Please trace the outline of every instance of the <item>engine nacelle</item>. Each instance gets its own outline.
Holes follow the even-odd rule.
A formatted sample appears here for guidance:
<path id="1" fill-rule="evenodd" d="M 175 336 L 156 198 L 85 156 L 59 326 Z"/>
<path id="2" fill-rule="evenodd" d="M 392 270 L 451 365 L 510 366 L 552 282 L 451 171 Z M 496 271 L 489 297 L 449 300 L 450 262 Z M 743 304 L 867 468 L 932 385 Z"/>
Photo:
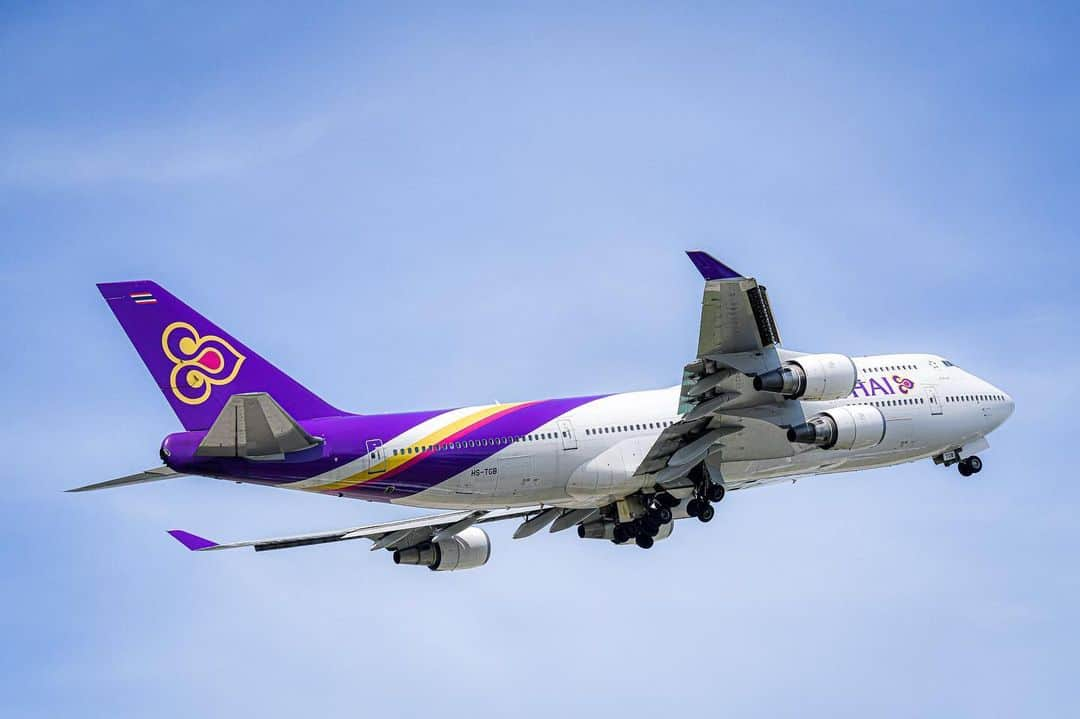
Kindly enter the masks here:
<path id="1" fill-rule="evenodd" d="M 803 399 L 815 401 L 835 400 L 846 397 L 853 391 L 857 377 L 857 369 L 851 358 L 841 354 L 815 354 L 802 356 L 788 361 L 778 369 L 755 376 L 753 382 L 754 390 L 779 393 L 790 399 Z"/>
<path id="2" fill-rule="evenodd" d="M 434 571 L 449 571 L 469 569 L 483 566 L 489 560 L 491 551 L 491 542 L 485 531 L 477 527 L 468 527 L 450 538 L 436 542 L 428 542 L 408 549 L 396 550 L 393 555 L 395 564 L 403 564 L 427 566 Z"/>
<path id="3" fill-rule="evenodd" d="M 824 449 L 859 450 L 873 447 L 881 443 L 885 436 L 886 420 L 879 409 L 870 405 L 851 405 L 831 409 L 811 417 L 806 423 L 789 428 L 787 435 L 789 442 L 815 445 Z"/>

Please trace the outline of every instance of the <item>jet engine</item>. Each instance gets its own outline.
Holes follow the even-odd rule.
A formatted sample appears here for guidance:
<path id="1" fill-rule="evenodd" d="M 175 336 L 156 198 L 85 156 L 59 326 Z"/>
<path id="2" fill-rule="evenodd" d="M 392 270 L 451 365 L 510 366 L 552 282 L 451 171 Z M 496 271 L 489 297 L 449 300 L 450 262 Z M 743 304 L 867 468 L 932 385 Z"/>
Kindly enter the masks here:
<path id="1" fill-rule="evenodd" d="M 852 405 L 830 409 L 811 417 L 807 422 L 790 428 L 787 433 L 788 441 L 801 444 L 812 444 L 824 449 L 860 450 L 876 446 L 881 443 L 885 435 L 886 421 L 880 410 L 872 405 Z"/>
<path id="2" fill-rule="evenodd" d="M 411 548 L 394 551 L 393 558 L 395 564 L 402 564 L 426 566 L 435 571 L 449 571 L 469 569 L 483 566 L 489 560 L 491 551 L 491 542 L 485 531 L 477 527 L 469 527 L 447 539 L 436 542 L 428 542 Z"/>
<path id="3" fill-rule="evenodd" d="M 840 354 L 815 354 L 802 356 L 786 362 L 779 368 L 754 377 L 753 384 L 755 390 L 781 394 L 789 399 L 803 399 L 816 401 L 840 399 L 846 397 L 853 391 L 857 377 L 857 369 L 851 358 Z"/>

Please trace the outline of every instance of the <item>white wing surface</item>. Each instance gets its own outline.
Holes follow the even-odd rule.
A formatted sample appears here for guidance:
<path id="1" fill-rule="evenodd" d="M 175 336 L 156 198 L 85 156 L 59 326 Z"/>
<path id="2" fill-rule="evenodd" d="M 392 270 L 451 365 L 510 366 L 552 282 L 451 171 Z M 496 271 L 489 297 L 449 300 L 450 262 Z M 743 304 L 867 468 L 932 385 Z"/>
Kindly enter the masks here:
<path id="1" fill-rule="evenodd" d="M 679 410 L 683 419 L 664 429 L 637 470 L 637 475 L 654 475 L 655 482 L 664 487 L 689 486 L 692 472 L 706 463 L 713 465 L 726 461 L 759 460 L 790 456 L 794 453 L 779 422 L 784 417 L 782 397 L 772 393 L 755 391 L 752 377 L 780 366 L 780 337 L 764 287 L 728 267 L 705 252 L 693 251 L 687 253 L 705 280 L 696 359 L 684 367 Z"/>

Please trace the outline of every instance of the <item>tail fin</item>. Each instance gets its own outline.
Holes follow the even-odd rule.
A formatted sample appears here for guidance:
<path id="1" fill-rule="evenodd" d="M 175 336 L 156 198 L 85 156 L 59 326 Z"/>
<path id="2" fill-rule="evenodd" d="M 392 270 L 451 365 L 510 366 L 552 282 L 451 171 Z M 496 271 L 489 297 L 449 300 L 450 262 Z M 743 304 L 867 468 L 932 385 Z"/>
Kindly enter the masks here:
<path id="1" fill-rule="evenodd" d="M 152 281 L 142 281 L 97 284 L 99 289 L 186 430 L 202 430 L 210 427 L 233 394 L 267 391 L 289 415 L 299 420 L 344 414 L 311 392 Z"/>

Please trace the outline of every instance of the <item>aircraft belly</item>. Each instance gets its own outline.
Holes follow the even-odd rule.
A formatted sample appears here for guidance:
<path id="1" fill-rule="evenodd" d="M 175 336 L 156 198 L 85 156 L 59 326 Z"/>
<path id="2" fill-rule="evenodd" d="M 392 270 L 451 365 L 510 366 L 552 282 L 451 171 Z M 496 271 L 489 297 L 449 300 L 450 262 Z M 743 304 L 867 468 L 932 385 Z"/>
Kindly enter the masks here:
<path id="1" fill-rule="evenodd" d="M 634 473 L 647 452 L 651 441 L 640 438 L 631 438 L 618 443 L 608 448 L 589 460 L 573 468 L 567 480 L 567 493 L 575 499 L 585 499 L 599 497 L 620 497 L 625 496 L 641 488 L 644 482 L 644 477 L 635 476 Z"/>
<path id="2" fill-rule="evenodd" d="M 867 452 L 852 452 L 816 449 L 803 452 L 789 458 L 721 463 L 721 473 L 728 488 L 742 488 L 809 476 L 883 467 L 908 462 L 930 456 L 934 453 L 924 447 L 906 446 L 885 451 Z"/>

